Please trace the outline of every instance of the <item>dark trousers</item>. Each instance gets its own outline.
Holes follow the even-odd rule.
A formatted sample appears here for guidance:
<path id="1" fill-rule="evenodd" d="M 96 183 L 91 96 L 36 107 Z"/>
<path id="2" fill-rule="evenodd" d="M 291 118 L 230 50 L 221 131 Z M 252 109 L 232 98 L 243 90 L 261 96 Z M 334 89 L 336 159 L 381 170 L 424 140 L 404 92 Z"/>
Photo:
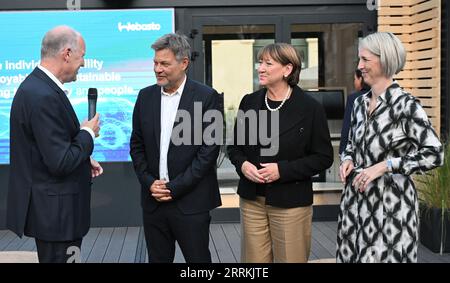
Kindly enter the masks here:
<path id="1" fill-rule="evenodd" d="M 38 258 L 40 263 L 69 263 L 80 262 L 81 256 L 80 250 L 82 241 L 82 239 L 74 241 L 56 242 L 50 241 L 46 241 L 35 239 L 37 250 Z"/>
<path id="2" fill-rule="evenodd" d="M 209 227 L 211 218 L 209 212 L 185 215 L 177 207 L 175 202 L 161 203 L 160 206 L 150 213 L 145 211 L 143 213 L 144 230 L 148 253 L 150 263 L 162 262 L 164 263 L 173 262 L 175 254 L 175 242 L 178 242 L 186 262 L 191 263 L 202 262 L 207 263 L 211 263 L 211 255 L 209 249 Z"/>

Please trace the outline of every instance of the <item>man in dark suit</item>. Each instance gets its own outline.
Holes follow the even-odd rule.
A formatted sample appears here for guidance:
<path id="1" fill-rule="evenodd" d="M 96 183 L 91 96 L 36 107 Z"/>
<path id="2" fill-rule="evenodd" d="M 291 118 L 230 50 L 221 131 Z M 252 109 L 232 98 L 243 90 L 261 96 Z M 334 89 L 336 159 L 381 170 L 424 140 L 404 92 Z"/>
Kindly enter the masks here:
<path id="1" fill-rule="evenodd" d="M 101 174 L 104 169 L 90 157 L 94 146 L 94 139 L 99 133 L 99 115 L 97 114 L 92 120 L 83 122 L 81 128 L 73 108 L 63 89 L 63 83 L 75 81 L 78 70 L 84 65 L 85 43 L 80 34 L 67 26 L 58 26 L 46 33 L 42 41 L 40 65 L 23 81 L 17 91 L 12 104 L 10 119 L 10 173 L 7 209 L 7 227 L 19 236 L 26 235 L 35 238 L 39 262 L 56 262 L 79 261 L 79 250 L 83 236 L 87 233 L 90 225 L 90 199 L 92 178 Z"/>
<path id="2" fill-rule="evenodd" d="M 348 140 L 349 131 L 351 123 L 351 116 L 356 98 L 370 91 L 370 86 L 365 83 L 361 70 L 356 69 L 354 75 L 354 85 L 355 91 L 348 96 L 346 105 L 342 128 L 341 131 L 341 136 L 339 149 L 340 156 L 347 146 Z"/>
<path id="3" fill-rule="evenodd" d="M 221 204 L 215 165 L 220 145 L 207 142 L 202 138 L 206 128 L 218 123 L 202 122 L 194 129 L 195 120 L 202 121 L 206 111 L 219 111 L 218 93 L 209 87 L 187 78 L 186 73 L 190 58 L 190 47 L 186 37 L 178 34 L 167 34 L 156 41 L 151 47 L 155 50 L 154 67 L 157 84 L 141 89 L 136 102 L 133 115 L 133 128 L 130 144 L 130 152 L 136 173 L 141 185 L 141 203 L 143 210 L 144 229 L 149 258 L 149 262 L 173 262 L 175 251 L 175 241 L 177 241 L 187 262 L 212 262 L 209 248 L 209 238 L 210 210 Z M 182 128 L 181 136 L 175 132 L 184 124 L 191 129 Z M 201 105 L 200 112 L 197 105 Z M 183 113 L 191 117 L 183 116 Z"/>

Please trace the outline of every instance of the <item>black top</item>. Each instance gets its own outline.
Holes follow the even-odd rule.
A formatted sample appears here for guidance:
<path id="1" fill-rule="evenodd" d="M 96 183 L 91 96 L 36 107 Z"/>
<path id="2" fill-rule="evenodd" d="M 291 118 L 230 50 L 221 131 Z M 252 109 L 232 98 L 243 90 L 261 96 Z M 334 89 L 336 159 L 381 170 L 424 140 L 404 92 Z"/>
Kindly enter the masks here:
<path id="1" fill-rule="evenodd" d="M 266 111 L 268 116 L 267 115 L 268 119 L 267 128 L 267 136 L 270 137 L 271 135 L 271 127 L 270 127 L 273 115 L 272 116 L 272 111 L 270 111 L 267 107 L 265 103 L 261 106 L 261 110 Z M 265 196 L 266 194 L 265 192 L 268 187 L 268 184 L 257 184 L 257 188 L 256 193 L 259 196 Z M 273 109 L 279 107 L 282 102 L 283 101 L 275 101 L 268 98 L 268 103 L 270 108 Z M 260 159 L 261 163 L 267 163 L 278 162 L 275 160 L 273 160 L 273 157 L 267 156 L 261 156 Z M 284 110 L 285 106 L 284 104 L 278 111 L 279 111 L 280 117 L 280 124 L 284 124 L 286 122 L 281 119 L 283 118 L 284 120 L 285 116 L 281 114 Z M 258 139 L 258 145 L 262 148 L 269 148 L 269 146 L 267 145 L 262 145 L 260 139 Z M 263 167 L 258 164 L 257 163 L 257 168 L 261 168 Z M 288 104 L 288 101 L 284 102 Z"/>
<path id="2" fill-rule="evenodd" d="M 248 119 L 238 116 L 236 123 L 245 126 L 245 141 L 243 145 L 237 143 L 237 128 L 235 124 L 233 145 L 228 146 L 228 154 L 240 177 L 238 188 L 238 194 L 245 199 L 254 200 L 259 193 L 259 185 L 247 179 L 241 172 L 242 163 L 247 160 L 258 167 L 261 162 L 277 162 L 280 176 L 279 180 L 265 185 L 264 191 L 266 198 L 266 204 L 278 207 L 288 208 L 292 207 L 309 206 L 313 203 L 312 184 L 311 177 L 330 167 L 333 161 L 333 154 L 327 122 L 323 108 L 316 100 L 303 92 L 299 87 L 295 86 L 290 97 L 279 111 L 280 122 L 278 134 L 273 136 L 271 146 L 277 148 L 275 156 L 262 156 L 260 142 L 253 146 L 251 143 Z M 244 96 L 239 107 L 244 113 L 250 110 L 257 110 L 266 109 L 264 99 L 267 89 L 262 89 L 256 92 Z M 276 107 L 276 102 L 271 102 L 270 107 Z"/>

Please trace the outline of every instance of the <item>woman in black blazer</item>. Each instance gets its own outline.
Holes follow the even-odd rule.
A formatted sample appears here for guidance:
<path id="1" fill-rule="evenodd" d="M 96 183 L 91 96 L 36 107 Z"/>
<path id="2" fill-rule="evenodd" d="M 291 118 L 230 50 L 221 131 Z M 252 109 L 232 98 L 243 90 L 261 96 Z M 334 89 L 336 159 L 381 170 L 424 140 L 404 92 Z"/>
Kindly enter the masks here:
<path id="1" fill-rule="evenodd" d="M 276 43 L 265 46 L 258 54 L 259 64 L 258 70 L 260 85 L 264 87 L 258 91 L 244 96 L 240 104 L 234 131 L 234 144 L 228 147 L 228 154 L 240 177 L 238 188 L 240 199 L 242 236 L 241 262 L 307 262 L 310 250 L 313 194 L 311 177 L 330 167 L 333 161 L 333 152 L 326 117 L 322 106 L 314 99 L 303 92 L 298 86 L 301 61 L 296 51 L 291 45 L 284 43 Z"/>

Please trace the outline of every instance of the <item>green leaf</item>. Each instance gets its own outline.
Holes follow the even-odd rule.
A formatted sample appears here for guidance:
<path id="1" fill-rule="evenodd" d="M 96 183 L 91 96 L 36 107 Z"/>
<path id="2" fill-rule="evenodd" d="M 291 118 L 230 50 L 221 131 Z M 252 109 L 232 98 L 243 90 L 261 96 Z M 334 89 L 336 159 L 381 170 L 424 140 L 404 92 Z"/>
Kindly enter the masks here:
<path id="1" fill-rule="evenodd" d="M 444 165 L 427 172 L 427 174 L 416 177 L 415 180 L 417 183 L 417 188 L 419 200 L 421 204 L 430 207 L 439 208 L 445 210 L 450 207 L 450 165 L 448 161 L 450 158 L 450 145 L 448 142 L 445 146 L 444 159 Z"/>

